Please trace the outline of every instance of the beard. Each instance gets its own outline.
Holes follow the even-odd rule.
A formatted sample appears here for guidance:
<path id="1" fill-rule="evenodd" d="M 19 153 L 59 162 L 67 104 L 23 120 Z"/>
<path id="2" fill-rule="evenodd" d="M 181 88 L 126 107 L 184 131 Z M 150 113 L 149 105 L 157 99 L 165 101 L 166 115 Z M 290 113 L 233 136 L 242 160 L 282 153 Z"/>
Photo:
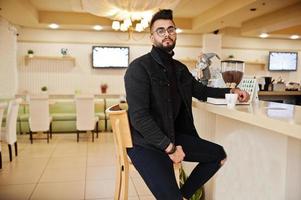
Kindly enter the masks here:
<path id="1" fill-rule="evenodd" d="M 162 40 L 162 41 L 161 43 L 157 43 L 157 44 L 156 46 L 162 50 L 168 53 L 169 53 L 175 48 L 176 42 L 177 41 L 170 39 L 172 38 L 167 38 L 173 42 L 169 42 L 165 47 L 163 44 L 166 39 Z"/>

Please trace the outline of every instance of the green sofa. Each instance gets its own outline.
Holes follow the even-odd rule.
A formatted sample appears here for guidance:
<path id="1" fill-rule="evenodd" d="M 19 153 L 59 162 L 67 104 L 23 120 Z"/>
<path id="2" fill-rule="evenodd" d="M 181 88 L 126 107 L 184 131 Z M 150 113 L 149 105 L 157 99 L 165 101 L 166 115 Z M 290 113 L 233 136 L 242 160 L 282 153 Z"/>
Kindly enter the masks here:
<path id="1" fill-rule="evenodd" d="M 76 132 L 76 108 L 74 100 L 70 98 L 71 99 L 56 99 L 54 104 L 50 104 L 50 114 L 52 117 L 52 129 L 53 133 L 61 133 Z M 99 121 L 98 128 L 99 131 L 110 131 L 112 130 L 108 115 L 104 111 L 109 107 L 120 102 L 118 98 L 98 98 L 95 102 L 95 115 L 99 117 Z M 20 105 L 19 110 L 17 127 L 18 133 L 29 133 L 29 125 L 28 121 L 29 117 L 29 105 Z M 4 116 L 4 120 L 3 127 L 5 124 L 5 114 Z M 0 100 L 3 101 L 9 101 L 7 100 Z"/>
<path id="2" fill-rule="evenodd" d="M 76 132 L 76 108 L 75 103 L 72 99 L 68 100 L 64 99 L 65 100 L 56 100 L 54 104 L 51 104 L 49 110 L 52 117 L 52 131 L 53 133 L 57 133 L 62 132 L 62 133 L 69 132 Z M 105 112 L 104 114 L 105 106 L 104 99 L 98 99 L 96 103 L 95 104 L 95 115 L 99 117 L 98 128 L 99 131 L 105 131 Z M 19 112 L 19 116 L 21 124 L 21 131 L 26 133 L 29 132 L 29 127 L 28 120 L 29 116 L 28 105 L 27 105 L 20 109 L 24 110 Z"/>

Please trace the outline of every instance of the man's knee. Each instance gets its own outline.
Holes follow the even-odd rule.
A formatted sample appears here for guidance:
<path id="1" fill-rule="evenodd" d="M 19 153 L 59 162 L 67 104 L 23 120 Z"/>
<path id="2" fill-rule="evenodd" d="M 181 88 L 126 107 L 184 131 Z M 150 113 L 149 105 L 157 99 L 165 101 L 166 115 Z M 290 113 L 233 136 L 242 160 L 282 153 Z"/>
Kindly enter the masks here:
<path id="1" fill-rule="evenodd" d="M 219 153 L 219 157 L 221 167 L 226 161 L 227 157 L 227 155 L 223 147 L 221 146 L 220 146 L 219 151 L 218 150 Z"/>
<path id="2" fill-rule="evenodd" d="M 220 161 L 220 166 L 223 166 L 225 163 L 227 159 L 226 158 Z"/>

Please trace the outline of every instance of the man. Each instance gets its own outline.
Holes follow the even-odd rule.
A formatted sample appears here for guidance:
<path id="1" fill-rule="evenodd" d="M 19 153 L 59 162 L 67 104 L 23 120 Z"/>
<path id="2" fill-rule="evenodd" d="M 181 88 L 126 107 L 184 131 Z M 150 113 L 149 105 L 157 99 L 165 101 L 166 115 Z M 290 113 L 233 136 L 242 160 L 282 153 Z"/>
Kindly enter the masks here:
<path id="1" fill-rule="evenodd" d="M 151 39 L 153 46 L 151 52 L 136 59 L 130 64 L 125 76 L 125 85 L 129 110 L 129 118 L 134 146 L 128 150 L 128 154 L 136 168 L 155 197 L 160 200 L 176 200 L 186 198 L 190 198 L 198 188 L 199 188 L 213 176 L 225 161 L 226 154 L 222 146 L 213 143 L 199 138 L 193 123 L 192 108 L 192 96 L 204 101 L 209 97 L 225 97 L 225 93 L 237 93 L 240 101 L 247 101 L 249 97 L 247 93 L 238 89 L 232 89 L 210 88 L 198 82 L 194 78 L 189 72 L 186 66 L 172 58 L 177 36 L 175 23 L 173 21 L 171 10 L 161 10 L 153 16 L 150 25 Z M 173 167 L 173 163 L 178 163 L 184 160 L 200 163 L 194 169 L 189 177 L 181 189 L 178 188 L 175 177 Z"/>

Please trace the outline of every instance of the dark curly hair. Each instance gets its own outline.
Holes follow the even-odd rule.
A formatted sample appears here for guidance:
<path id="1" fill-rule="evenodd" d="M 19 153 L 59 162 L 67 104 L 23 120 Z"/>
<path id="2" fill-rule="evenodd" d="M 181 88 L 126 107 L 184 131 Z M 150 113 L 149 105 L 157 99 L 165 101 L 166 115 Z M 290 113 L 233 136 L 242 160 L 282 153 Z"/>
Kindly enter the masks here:
<path id="1" fill-rule="evenodd" d="M 165 19 L 170 20 L 175 24 L 173 20 L 173 11 L 169 9 L 161 9 L 156 13 L 154 14 L 151 20 L 150 25 L 150 30 L 151 30 L 153 25 L 155 21 L 161 19 Z"/>

